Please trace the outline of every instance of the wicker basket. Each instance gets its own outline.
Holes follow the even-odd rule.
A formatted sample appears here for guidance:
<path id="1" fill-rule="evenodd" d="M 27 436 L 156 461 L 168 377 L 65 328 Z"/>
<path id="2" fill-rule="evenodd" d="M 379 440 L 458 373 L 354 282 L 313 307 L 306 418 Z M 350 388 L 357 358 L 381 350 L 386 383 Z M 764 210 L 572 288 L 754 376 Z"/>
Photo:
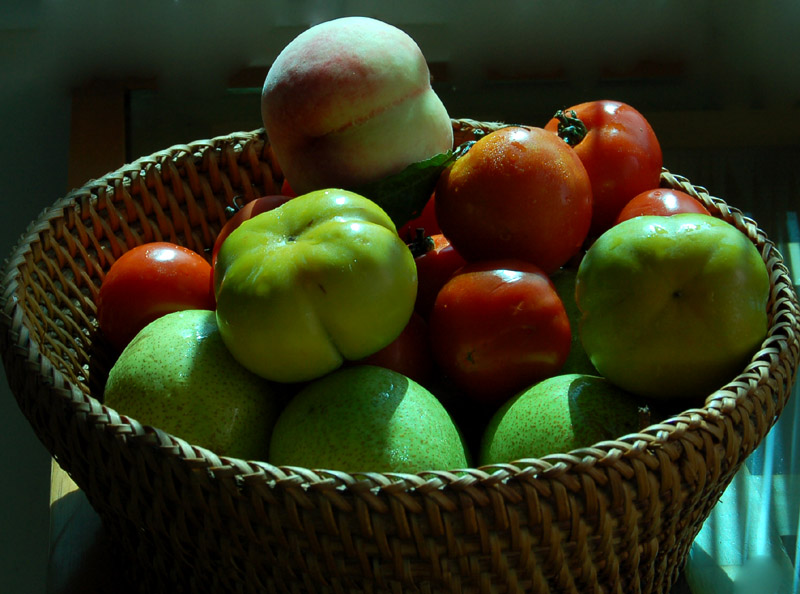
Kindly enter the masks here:
<path id="1" fill-rule="evenodd" d="M 11 389 L 40 440 L 85 493 L 123 555 L 142 592 L 362 592 L 367 593 L 590 592 L 667 592 L 678 578 L 693 539 L 729 481 L 773 425 L 787 402 L 800 358 L 800 315 L 797 298 L 779 252 L 754 222 L 709 193 L 664 170 L 661 184 L 696 195 L 712 213 L 741 229 L 759 249 L 771 275 L 769 336 L 741 375 L 706 399 L 705 405 L 648 427 L 638 434 L 543 459 L 455 472 L 427 472 L 414 475 L 358 474 L 283 467 L 222 457 L 124 417 L 101 404 L 102 389 L 112 358 L 95 326 L 95 300 L 105 272 L 123 252 L 142 242 L 164 239 L 202 252 L 210 248 L 235 197 L 250 199 L 279 191 L 282 178 L 262 129 L 173 147 L 138 160 L 76 190 L 54 204 L 30 225 L 7 261 L 2 279 L 2 355 Z M 457 143 L 470 138 L 474 130 L 495 127 L 467 120 L 453 120 Z"/>

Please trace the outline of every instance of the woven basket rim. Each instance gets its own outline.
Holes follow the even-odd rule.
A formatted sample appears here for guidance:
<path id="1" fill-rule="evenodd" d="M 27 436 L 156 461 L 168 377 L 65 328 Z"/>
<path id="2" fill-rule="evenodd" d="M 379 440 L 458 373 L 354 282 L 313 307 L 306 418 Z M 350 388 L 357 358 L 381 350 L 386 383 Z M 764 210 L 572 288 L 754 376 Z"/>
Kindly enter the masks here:
<path id="1" fill-rule="evenodd" d="M 757 239 L 756 244 L 771 272 L 770 326 L 768 335 L 745 369 L 729 382 L 706 397 L 703 407 L 690 408 L 633 433 L 586 447 L 545 456 L 477 467 L 422 471 L 417 473 L 356 472 L 273 465 L 263 461 L 253 461 L 220 455 L 153 427 L 146 426 L 104 405 L 97 399 L 83 392 L 52 364 L 41 364 L 31 371 L 41 385 L 49 386 L 54 398 L 66 398 L 74 408 L 85 412 L 85 422 L 114 428 L 115 438 L 124 443 L 156 447 L 166 456 L 191 463 L 193 468 L 206 468 L 210 473 L 221 472 L 228 478 L 233 474 L 251 479 L 256 475 L 271 484 L 288 482 L 297 487 L 360 485 L 359 489 L 388 488 L 395 492 L 399 489 L 439 488 L 474 481 L 495 485 L 514 478 L 529 480 L 541 475 L 551 479 L 565 474 L 577 466 L 583 470 L 651 452 L 691 433 L 709 428 L 709 421 L 731 416 L 739 407 L 745 407 L 750 390 L 768 384 L 770 371 L 787 361 L 794 374 L 800 362 L 800 306 L 782 256 L 753 220 L 683 177 L 662 168 L 662 184 L 679 188 L 699 199 L 716 215 L 724 219 L 736 218 L 751 228 Z M 0 288 L 4 303 L 0 323 L 4 340 L 8 341 L 15 356 L 35 358 L 38 348 L 20 328 L 24 326 L 21 312 L 14 299 L 18 276 L 16 265 L 31 248 L 30 242 L 50 220 L 63 216 L 78 198 L 118 183 L 130 183 L 153 167 L 157 168 L 186 159 L 200 161 L 207 150 L 234 151 L 248 143 L 266 141 L 265 129 L 258 128 L 172 146 L 140 158 L 72 190 L 45 209 L 28 226 L 4 262 Z M 507 125 L 499 122 L 482 122 L 464 118 L 452 120 L 455 127 L 491 129 Z M 770 423 L 777 422 L 777 412 Z"/>

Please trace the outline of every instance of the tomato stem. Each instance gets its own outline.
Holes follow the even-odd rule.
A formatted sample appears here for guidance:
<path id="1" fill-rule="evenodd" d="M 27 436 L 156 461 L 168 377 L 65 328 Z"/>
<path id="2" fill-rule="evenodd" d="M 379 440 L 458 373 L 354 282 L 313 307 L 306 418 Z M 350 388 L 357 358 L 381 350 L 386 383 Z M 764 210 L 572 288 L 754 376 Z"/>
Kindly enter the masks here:
<path id="1" fill-rule="evenodd" d="M 225 209 L 226 214 L 229 218 L 233 216 L 244 206 L 241 201 L 245 197 L 241 195 L 237 195 L 233 197 L 231 206 L 226 206 Z"/>
<path id="2" fill-rule="evenodd" d="M 469 140 L 464 142 L 456 148 L 453 152 L 453 159 L 455 160 L 460 158 L 464 156 L 472 147 L 477 141 L 475 140 Z"/>
<path id="3" fill-rule="evenodd" d="M 574 110 L 564 111 L 566 110 L 558 110 L 554 117 L 559 121 L 557 134 L 569 145 L 573 147 L 580 143 L 585 137 L 588 131 L 585 125 L 579 118 Z"/>
<path id="4" fill-rule="evenodd" d="M 416 229 L 416 236 L 408 245 L 413 257 L 416 258 L 434 249 L 435 245 L 433 238 L 425 234 L 425 229 L 420 227 Z"/>

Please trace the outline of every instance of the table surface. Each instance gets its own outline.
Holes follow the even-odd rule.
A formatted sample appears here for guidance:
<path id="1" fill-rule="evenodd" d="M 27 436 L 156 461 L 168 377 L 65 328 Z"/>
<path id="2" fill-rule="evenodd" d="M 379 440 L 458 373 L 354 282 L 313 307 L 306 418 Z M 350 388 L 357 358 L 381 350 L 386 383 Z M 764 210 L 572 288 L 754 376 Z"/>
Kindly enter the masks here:
<path id="1" fill-rule="evenodd" d="M 54 460 L 51 465 L 50 520 L 50 542 L 47 587 L 48 594 L 92 594 L 104 592 L 126 592 L 111 571 L 112 564 L 106 535 L 98 515 L 90 505 L 84 494 Z"/>

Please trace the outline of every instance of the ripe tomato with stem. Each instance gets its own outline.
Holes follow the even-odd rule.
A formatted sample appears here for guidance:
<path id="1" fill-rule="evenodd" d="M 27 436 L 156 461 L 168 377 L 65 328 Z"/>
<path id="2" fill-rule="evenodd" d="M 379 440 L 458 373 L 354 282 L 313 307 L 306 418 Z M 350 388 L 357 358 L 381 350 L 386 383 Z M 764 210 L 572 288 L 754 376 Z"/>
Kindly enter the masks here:
<path id="1" fill-rule="evenodd" d="M 415 258 L 418 278 L 418 286 L 415 309 L 424 319 L 428 319 L 439 291 L 455 272 L 467 262 L 458 252 L 444 235 L 440 233 L 428 236 L 423 233 L 409 245 Z"/>
<path id="2" fill-rule="evenodd" d="M 613 224 L 622 208 L 635 196 L 643 191 L 658 187 L 663 161 L 661 147 L 654 131 L 645 117 L 633 107 L 620 101 L 606 100 L 594 100 L 575 105 L 567 109 L 558 111 L 545 125 L 545 129 L 556 133 L 576 152 L 587 171 L 592 187 L 592 216 L 589 234 L 590 238 L 598 236 Z"/>
<path id="3" fill-rule="evenodd" d="M 576 254 L 584 243 L 590 225 L 592 204 L 591 187 L 587 173 L 576 153 L 555 134 L 542 128 L 519 126 L 508 126 L 489 133 L 478 140 L 442 172 L 436 187 L 436 215 L 441 231 L 467 261 L 510 258 L 531 262 L 548 274 L 556 270 Z"/>
<path id="4" fill-rule="evenodd" d="M 442 233 L 436 218 L 435 207 L 435 194 L 432 194 L 430 198 L 420 213 L 419 216 L 406 223 L 398 229 L 398 234 L 406 243 L 410 243 L 418 238 L 418 234 L 420 231 L 428 236 L 431 236 Z"/>

